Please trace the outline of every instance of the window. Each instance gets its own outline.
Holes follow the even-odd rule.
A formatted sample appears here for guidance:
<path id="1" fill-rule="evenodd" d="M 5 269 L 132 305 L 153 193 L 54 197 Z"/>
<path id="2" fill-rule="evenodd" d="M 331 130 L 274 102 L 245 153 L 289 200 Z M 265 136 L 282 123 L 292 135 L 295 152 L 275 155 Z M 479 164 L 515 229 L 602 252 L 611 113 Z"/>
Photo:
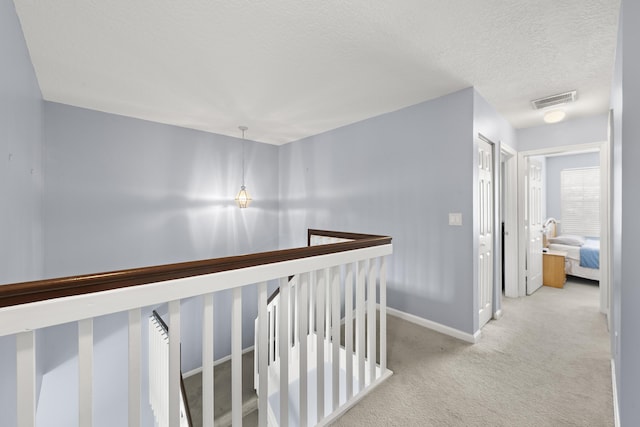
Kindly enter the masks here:
<path id="1" fill-rule="evenodd" d="M 561 228 L 563 234 L 572 234 L 593 237 L 599 237 L 600 233 L 600 218 L 599 214 L 600 200 L 600 171 L 599 167 L 567 169 L 561 171 Z"/>

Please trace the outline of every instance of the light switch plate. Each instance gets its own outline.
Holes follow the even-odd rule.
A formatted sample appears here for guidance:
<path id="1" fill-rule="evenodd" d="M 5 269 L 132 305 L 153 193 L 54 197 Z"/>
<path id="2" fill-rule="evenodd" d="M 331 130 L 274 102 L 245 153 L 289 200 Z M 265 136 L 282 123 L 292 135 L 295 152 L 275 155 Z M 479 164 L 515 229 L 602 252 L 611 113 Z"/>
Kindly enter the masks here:
<path id="1" fill-rule="evenodd" d="M 460 213 L 449 213 L 449 225 L 454 226 L 462 226 L 462 214 Z"/>

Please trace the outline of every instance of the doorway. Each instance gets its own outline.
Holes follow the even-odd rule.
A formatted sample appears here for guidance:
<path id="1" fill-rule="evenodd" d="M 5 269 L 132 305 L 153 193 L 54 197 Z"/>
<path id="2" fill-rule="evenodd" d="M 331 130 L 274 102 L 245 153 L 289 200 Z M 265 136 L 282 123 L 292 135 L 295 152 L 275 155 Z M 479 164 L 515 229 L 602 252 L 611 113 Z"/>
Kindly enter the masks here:
<path id="1" fill-rule="evenodd" d="M 609 271 L 610 259 L 609 212 L 610 208 L 609 197 L 610 168 L 609 151 L 609 142 L 567 146 L 523 152 L 518 154 L 518 188 L 523 190 L 529 187 L 528 167 L 530 159 L 537 156 L 542 156 L 546 157 L 590 152 L 598 154 L 600 170 L 600 287 L 600 311 L 608 316 L 609 310 Z M 530 199 L 524 194 L 518 194 L 518 226 L 519 230 L 518 257 L 518 296 L 525 296 L 529 287 L 528 283 L 535 272 L 529 271 L 531 266 L 535 266 L 537 262 L 537 257 L 542 258 L 542 253 L 535 253 L 530 251 L 531 233 L 537 232 L 529 227 L 529 217 Z"/>

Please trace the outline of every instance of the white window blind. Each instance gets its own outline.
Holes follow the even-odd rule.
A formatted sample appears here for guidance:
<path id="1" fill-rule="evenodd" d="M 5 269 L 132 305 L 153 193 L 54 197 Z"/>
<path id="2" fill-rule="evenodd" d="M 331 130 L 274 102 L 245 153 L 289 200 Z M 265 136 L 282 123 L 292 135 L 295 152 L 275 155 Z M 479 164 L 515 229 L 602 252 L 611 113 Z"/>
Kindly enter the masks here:
<path id="1" fill-rule="evenodd" d="M 594 237 L 599 237 L 600 233 L 600 218 L 599 214 L 600 200 L 600 172 L 599 167 L 592 167 L 588 168 L 566 169 L 561 171 L 561 229 L 563 234 L 571 234 Z"/>

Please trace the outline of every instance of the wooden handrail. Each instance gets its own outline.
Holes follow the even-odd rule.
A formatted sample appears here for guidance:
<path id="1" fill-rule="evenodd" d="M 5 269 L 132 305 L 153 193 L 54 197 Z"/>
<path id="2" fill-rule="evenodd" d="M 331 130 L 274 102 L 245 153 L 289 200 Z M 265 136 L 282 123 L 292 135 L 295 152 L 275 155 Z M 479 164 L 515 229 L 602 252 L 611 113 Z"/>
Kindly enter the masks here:
<path id="1" fill-rule="evenodd" d="M 387 244 L 391 244 L 391 237 L 320 230 L 308 230 L 308 234 L 354 239 L 350 241 L 324 245 L 311 246 L 220 258 L 186 262 L 92 274 L 19 283 L 9 284 L 0 286 L 0 308 L 50 299 L 85 294 L 190 277 L 227 271 L 317 256 L 348 251 Z"/>

